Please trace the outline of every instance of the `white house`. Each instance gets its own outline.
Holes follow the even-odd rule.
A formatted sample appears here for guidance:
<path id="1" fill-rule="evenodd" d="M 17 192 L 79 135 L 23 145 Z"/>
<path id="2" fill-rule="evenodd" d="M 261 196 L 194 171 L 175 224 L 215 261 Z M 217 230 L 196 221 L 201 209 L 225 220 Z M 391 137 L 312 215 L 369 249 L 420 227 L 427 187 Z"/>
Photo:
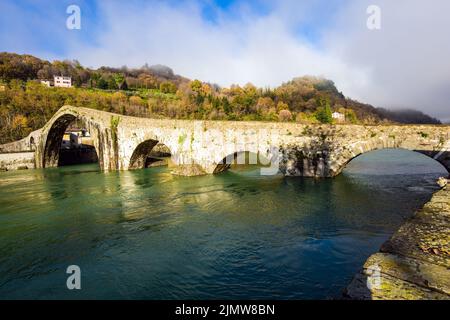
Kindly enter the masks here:
<path id="1" fill-rule="evenodd" d="M 344 122 L 345 120 L 345 115 L 339 112 L 333 112 L 332 114 L 332 118 L 336 120 L 338 122 Z"/>
<path id="2" fill-rule="evenodd" d="M 54 86 L 57 87 L 72 87 L 71 81 L 71 77 L 61 76 L 54 76 Z"/>

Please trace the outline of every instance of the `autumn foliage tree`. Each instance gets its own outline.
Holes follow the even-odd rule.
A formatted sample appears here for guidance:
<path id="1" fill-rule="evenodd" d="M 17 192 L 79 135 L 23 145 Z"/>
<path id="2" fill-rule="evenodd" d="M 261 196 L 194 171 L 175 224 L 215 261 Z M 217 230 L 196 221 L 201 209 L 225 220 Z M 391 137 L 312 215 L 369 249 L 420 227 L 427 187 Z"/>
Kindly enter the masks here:
<path id="1" fill-rule="evenodd" d="M 328 99 L 320 98 L 318 101 L 318 107 L 315 116 L 318 121 L 322 123 L 326 123 L 330 124 L 333 122 L 332 113 L 329 100 Z"/>
<path id="2" fill-rule="evenodd" d="M 272 121 L 294 121 L 307 124 L 316 123 L 333 123 L 332 112 L 337 111 L 344 114 L 346 123 L 377 123 L 386 120 L 384 115 L 394 116 L 389 113 L 344 97 L 330 80 L 308 76 L 295 78 L 275 88 L 259 88 L 249 82 L 243 86 L 237 84 L 222 88 L 216 84 L 203 82 L 197 79 L 191 80 L 177 75 L 169 68 L 161 65 L 151 66 L 147 64 L 139 68 L 120 68 L 102 67 L 95 69 L 84 68 L 78 61 L 45 61 L 32 56 L 7 53 L 0 53 L 0 143 L 15 140 L 23 137 L 31 131 L 42 127 L 61 106 L 69 104 L 78 107 L 84 107 L 142 117 L 189 119 Z M 40 84 L 39 79 L 48 79 L 60 74 L 71 76 L 76 88 L 50 88 Z"/>

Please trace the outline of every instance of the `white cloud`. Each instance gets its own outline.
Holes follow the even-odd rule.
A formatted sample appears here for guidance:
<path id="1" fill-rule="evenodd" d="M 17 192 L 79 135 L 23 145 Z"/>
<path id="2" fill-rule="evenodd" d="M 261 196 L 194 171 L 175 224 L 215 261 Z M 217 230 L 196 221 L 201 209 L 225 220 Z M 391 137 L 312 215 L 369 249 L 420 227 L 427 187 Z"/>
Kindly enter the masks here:
<path id="1" fill-rule="evenodd" d="M 327 35 L 328 52 L 343 61 L 349 62 L 356 68 L 367 68 L 368 81 L 366 85 L 349 89 L 346 93 L 374 104 L 391 108 L 412 107 L 446 120 L 450 120 L 450 61 L 450 39 L 448 33 L 450 29 L 450 2 L 445 0 L 426 1 L 422 0 L 400 0 L 392 1 L 384 0 L 368 1 L 353 1 L 349 6 L 342 9 L 338 16 L 335 29 Z M 361 15 L 370 3 L 376 3 L 381 9 L 381 31 L 371 31 L 365 28 L 365 20 Z"/>
<path id="2" fill-rule="evenodd" d="M 191 4 L 172 8 L 163 4 L 152 4 L 138 10 L 128 4 L 109 4 L 104 8 L 109 27 L 98 35 L 98 46 L 90 47 L 79 44 L 73 47 L 74 57 L 78 57 L 83 63 L 94 66 L 105 65 L 119 66 L 124 64 L 139 66 L 146 62 L 167 64 L 179 74 L 225 85 L 236 83 L 243 84 L 250 82 L 262 86 L 275 86 L 296 76 L 308 74 L 321 75 L 334 79 L 344 79 L 347 86 L 356 85 L 365 81 L 364 72 L 355 69 L 333 56 L 314 47 L 291 32 L 287 19 L 277 11 L 265 16 L 254 15 L 250 12 L 242 13 L 238 19 L 229 19 L 222 15 L 215 24 L 205 21 L 198 6 Z"/>
<path id="3" fill-rule="evenodd" d="M 334 15 L 322 14 L 320 5 L 312 6 L 311 2 L 285 1 L 280 4 L 271 4 L 271 11 L 265 15 L 257 14 L 248 6 L 239 3 L 233 7 L 235 14 L 225 13 L 216 7 L 217 20 L 213 23 L 205 19 L 198 4 L 193 2 L 174 5 L 170 2 L 147 2 L 143 5 L 131 2 L 100 2 L 99 8 L 104 28 L 93 36 L 95 45 L 73 40 L 65 44 L 68 49 L 68 57 L 79 59 L 83 64 L 91 66 L 109 65 L 138 67 L 147 62 L 151 64 L 161 63 L 172 67 L 178 74 L 227 86 L 233 83 L 243 84 L 250 82 L 260 86 L 275 86 L 294 77 L 307 74 L 322 75 L 335 81 L 338 87 L 346 95 L 374 105 L 388 107 L 409 107 L 418 109 L 442 119 L 450 118 L 450 41 L 448 35 L 450 28 L 450 2 L 445 0 L 427 1 L 423 0 L 371 1 L 353 1 L 343 2 Z M 297 26 L 311 22 L 311 15 L 318 21 L 333 18 L 323 22 L 321 39 L 313 42 L 295 32 Z M 366 27 L 366 7 L 373 2 L 382 8 L 382 30 L 370 32 Z"/>

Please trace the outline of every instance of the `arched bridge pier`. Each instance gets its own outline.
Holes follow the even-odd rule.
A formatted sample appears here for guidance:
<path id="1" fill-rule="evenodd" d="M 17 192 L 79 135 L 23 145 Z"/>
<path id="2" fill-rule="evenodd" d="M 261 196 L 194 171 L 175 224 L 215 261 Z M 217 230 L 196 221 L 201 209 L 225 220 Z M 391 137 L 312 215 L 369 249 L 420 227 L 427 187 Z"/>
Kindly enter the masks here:
<path id="1" fill-rule="evenodd" d="M 96 149 L 101 169 L 106 171 L 121 170 L 130 170 L 144 168 L 149 155 L 157 149 L 163 148 L 167 154 L 171 155 L 171 168 L 173 173 L 181 175 L 195 175 L 219 173 L 230 167 L 227 161 L 236 161 L 238 154 L 248 152 L 271 161 L 268 165 L 285 175 L 291 176 L 330 177 L 338 175 L 353 158 L 370 151 L 388 148 L 400 148 L 415 151 L 426 155 L 441 163 L 450 173 L 450 125 L 309 125 L 293 123 L 265 122 L 170 120 L 131 117 L 97 110 L 67 106 L 63 106 L 42 129 L 35 131 L 22 140 L 0 146 L 0 153 L 34 152 L 34 167 L 39 168 L 57 167 L 62 138 L 69 124 L 76 120 L 89 131 Z"/>

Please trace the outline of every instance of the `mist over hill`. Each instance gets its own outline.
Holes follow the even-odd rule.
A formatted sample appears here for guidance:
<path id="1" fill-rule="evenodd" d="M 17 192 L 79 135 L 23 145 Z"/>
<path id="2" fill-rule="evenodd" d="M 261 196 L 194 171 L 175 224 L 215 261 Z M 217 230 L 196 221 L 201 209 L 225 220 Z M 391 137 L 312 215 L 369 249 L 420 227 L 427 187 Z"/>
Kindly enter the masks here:
<path id="1" fill-rule="evenodd" d="M 390 110 L 383 108 L 376 109 L 381 113 L 382 116 L 395 122 L 407 124 L 441 124 L 441 121 L 426 114 L 420 111 L 411 109 Z"/>

